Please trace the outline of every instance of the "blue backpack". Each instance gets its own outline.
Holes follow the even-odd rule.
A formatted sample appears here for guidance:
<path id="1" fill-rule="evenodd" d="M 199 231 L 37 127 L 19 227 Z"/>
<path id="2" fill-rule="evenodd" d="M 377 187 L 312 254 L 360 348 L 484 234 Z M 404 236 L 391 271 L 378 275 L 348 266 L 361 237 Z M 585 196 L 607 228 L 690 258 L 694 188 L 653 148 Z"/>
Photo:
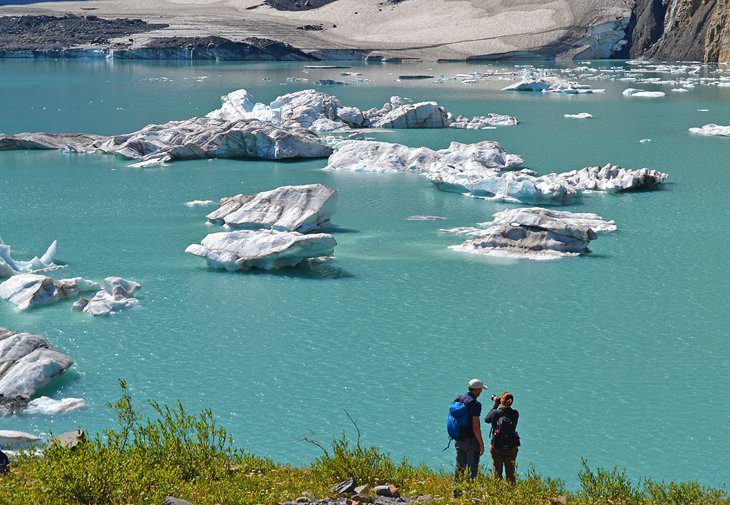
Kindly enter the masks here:
<path id="1" fill-rule="evenodd" d="M 457 397 L 450 406 L 447 421 L 447 431 L 450 439 L 456 439 L 460 436 L 462 428 L 467 427 L 470 420 L 469 411 L 469 405 L 474 399 L 461 397 Z"/>

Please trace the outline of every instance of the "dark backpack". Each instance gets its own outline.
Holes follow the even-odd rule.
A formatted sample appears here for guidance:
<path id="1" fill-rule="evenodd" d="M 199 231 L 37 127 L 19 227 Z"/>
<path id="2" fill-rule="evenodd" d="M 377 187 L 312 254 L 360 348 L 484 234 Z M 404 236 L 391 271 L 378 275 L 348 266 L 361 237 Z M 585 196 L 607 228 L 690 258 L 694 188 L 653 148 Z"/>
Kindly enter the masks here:
<path id="1" fill-rule="evenodd" d="M 467 427 L 470 420 L 469 410 L 469 406 L 473 400 L 471 397 L 457 397 L 452 403 L 449 408 L 449 413 L 447 419 L 447 431 L 450 439 L 457 439 L 461 434 L 463 428 Z"/>
<path id="2" fill-rule="evenodd" d="M 502 449 L 514 447 L 520 445 L 519 437 L 515 430 L 515 426 L 511 418 L 506 415 L 502 414 L 494 423 L 492 427 L 492 442 L 494 446 Z"/>
<path id="3" fill-rule="evenodd" d="M 10 461 L 6 454 L 4 453 L 0 450 L 0 473 L 4 473 L 9 471 L 10 465 Z"/>

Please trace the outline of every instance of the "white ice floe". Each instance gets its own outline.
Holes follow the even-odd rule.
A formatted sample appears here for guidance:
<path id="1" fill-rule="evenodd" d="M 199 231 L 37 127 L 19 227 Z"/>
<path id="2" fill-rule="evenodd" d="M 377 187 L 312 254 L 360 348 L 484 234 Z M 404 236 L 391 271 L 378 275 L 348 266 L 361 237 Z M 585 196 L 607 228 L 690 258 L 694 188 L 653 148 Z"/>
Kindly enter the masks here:
<path id="1" fill-rule="evenodd" d="M 582 112 L 583 113 L 571 114 L 564 114 L 565 119 L 566 118 L 579 119 L 588 119 L 593 117 L 590 113 Z"/>
<path id="2" fill-rule="evenodd" d="M 64 373 L 74 363 L 71 359 L 58 351 L 43 337 L 28 333 L 15 332 L 4 328 L 0 328 L 0 414 L 13 413 L 25 407 L 31 397 L 41 388 L 47 385 L 53 378 Z"/>
<path id="3" fill-rule="evenodd" d="M 308 259 L 333 256 L 336 242 L 332 235 L 324 233 L 306 234 L 295 232 L 268 230 L 237 230 L 239 231 L 214 233 L 206 236 L 201 243 L 188 246 L 185 252 L 204 258 L 209 267 L 231 271 L 246 270 L 253 268 L 268 270 L 294 266 Z"/>
<path id="4" fill-rule="evenodd" d="M 54 262 L 54 258 L 57 250 L 57 241 L 53 241 L 44 254 L 40 257 L 35 257 L 28 261 L 13 260 L 11 253 L 11 247 L 3 243 L 1 236 L 0 238 L 0 278 L 8 277 L 20 273 L 30 273 L 59 268 Z"/>
<path id="5" fill-rule="evenodd" d="M 539 92 L 546 93 L 569 94 L 589 94 L 603 92 L 603 90 L 594 90 L 591 86 L 565 81 L 561 79 L 553 77 L 546 77 L 536 78 L 528 76 L 528 77 L 501 89 L 503 91 Z"/>
<path id="6" fill-rule="evenodd" d="M 410 171 L 424 174 L 444 171 L 477 172 L 500 170 L 512 170 L 524 162 L 520 156 L 506 153 L 499 143 L 488 141 L 471 144 L 452 142 L 448 148 L 436 151 L 425 147 L 413 148 L 393 143 L 355 140 L 347 140 L 338 144 L 336 150 L 329 158 L 325 170 L 338 170 L 380 172 Z"/>
<path id="7" fill-rule="evenodd" d="M 646 138 L 644 138 L 639 140 L 639 142 L 643 144 L 650 143 L 652 142 L 652 139 Z"/>
<path id="8" fill-rule="evenodd" d="M 97 292 L 92 299 L 80 298 L 73 306 L 73 310 L 80 311 L 96 316 L 106 316 L 127 309 L 137 306 L 139 302 L 133 295 L 142 287 L 139 283 L 115 276 L 105 278 L 104 289 Z"/>
<path id="9" fill-rule="evenodd" d="M 667 96 L 664 92 L 658 91 L 648 91 L 640 89 L 634 88 L 628 88 L 623 91 L 622 95 L 626 97 L 649 98 L 659 98 Z"/>
<path id="10" fill-rule="evenodd" d="M 328 225 L 334 212 L 338 198 L 337 191 L 321 184 L 311 184 L 296 186 L 283 186 L 272 190 L 250 195 L 241 194 L 222 199 L 218 209 L 208 214 L 207 219 L 214 224 L 223 224 L 235 228 L 259 229 L 268 228 L 283 231 L 297 231 L 303 233 L 319 229 Z"/>
<path id="11" fill-rule="evenodd" d="M 606 221 L 600 216 L 594 214 L 557 211 L 539 208 L 510 209 L 494 214 L 492 223 L 482 223 L 476 228 L 459 228 L 445 231 L 476 237 L 462 244 L 449 247 L 453 250 L 476 254 L 499 256 L 514 256 L 537 260 L 579 255 L 589 253 L 588 243 L 598 237 L 595 233 L 616 231 L 615 221 Z"/>
<path id="12" fill-rule="evenodd" d="M 652 188 L 664 182 L 668 178 L 667 174 L 656 170 L 645 168 L 633 170 L 624 168 L 611 164 L 601 166 L 589 167 L 556 175 L 567 182 L 578 191 L 601 191 L 614 193 Z"/>
<path id="13" fill-rule="evenodd" d="M 445 217 L 440 216 L 420 215 L 411 215 L 413 216 L 409 216 L 405 219 L 408 221 L 444 221 L 448 219 Z"/>
<path id="14" fill-rule="evenodd" d="M 0 284 L 0 298 L 7 300 L 16 305 L 17 309 L 22 311 L 36 305 L 49 304 L 77 295 L 82 292 L 91 291 L 101 288 L 98 283 L 78 277 L 74 278 L 57 280 L 47 276 L 38 274 L 16 274 Z"/>
<path id="15" fill-rule="evenodd" d="M 689 129 L 690 132 L 697 135 L 710 136 L 726 136 L 730 137 L 730 126 L 724 126 L 713 124 L 708 124 L 701 127 L 694 127 Z"/>
<path id="16" fill-rule="evenodd" d="M 191 201 L 185 202 L 185 205 L 192 208 L 193 207 L 206 206 L 213 205 L 216 203 L 212 200 L 193 200 Z"/>
<path id="17" fill-rule="evenodd" d="M 8 448 L 13 449 L 25 448 L 32 444 L 42 440 L 41 438 L 29 433 L 10 430 L 0 430 L 0 449 Z"/>
<path id="18" fill-rule="evenodd" d="M 25 409 L 21 413 L 32 415 L 30 414 L 51 415 L 64 414 L 85 408 L 86 404 L 84 400 L 80 398 L 65 398 L 60 400 L 56 400 L 46 396 L 42 396 L 30 401 Z"/>

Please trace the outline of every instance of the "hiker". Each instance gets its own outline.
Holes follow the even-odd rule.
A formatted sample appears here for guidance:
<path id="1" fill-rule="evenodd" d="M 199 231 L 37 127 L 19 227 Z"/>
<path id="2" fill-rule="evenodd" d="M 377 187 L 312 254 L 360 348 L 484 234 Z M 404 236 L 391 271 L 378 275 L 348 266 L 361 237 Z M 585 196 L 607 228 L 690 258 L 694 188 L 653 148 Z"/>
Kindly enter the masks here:
<path id="1" fill-rule="evenodd" d="M 466 415 L 464 425 L 460 428 L 458 436 L 454 437 L 456 450 L 456 465 L 454 477 L 454 495 L 458 496 L 456 485 L 461 473 L 468 467 L 471 479 L 475 478 L 478 472 L 479 461 L 484 452 L 484 444 L 481 431 L 480 418 L 482 408 L 481 404 L 477 399 L 485 388 L 482 381 L 478 379 L 471 379 L 468 384 L 468 392 L 457 397 L 452 405 L 460 403 L 466 406 Z"/>
<path id="2" fill-rule="evenodd" d="M 505 392 L 500 396 L 492 395 L 493 407 L 486 417 L 485 422 L 492 425 L 491 432 L 490 452 L 493 465 L 493 478 L 502 479 L 502 468 L 504 468 L 507 480 L 513 483 L 516 481 L 515 470 L 515 462 L 520 444 L 520 439 L 516 429 L 519 417 L 519 412 L 511 408 L 514 398 L 510 392 Z"/>

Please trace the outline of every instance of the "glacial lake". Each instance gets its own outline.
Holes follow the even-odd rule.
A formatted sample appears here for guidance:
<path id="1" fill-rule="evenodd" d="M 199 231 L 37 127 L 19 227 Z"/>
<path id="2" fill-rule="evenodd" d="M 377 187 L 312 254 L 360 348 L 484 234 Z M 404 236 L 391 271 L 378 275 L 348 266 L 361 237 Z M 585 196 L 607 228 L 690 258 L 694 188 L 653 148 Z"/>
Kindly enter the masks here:
<path id="1" fill-rule="evenodd" d="M 58 259 L 68 265 L 53 276 L 97 279 L 116 274 L 142 283 L 139 308 L 102 319 L 71 311 L 71 301 L 19 313 L 7 302 L 0 303 L 0 326 L 42 334 L 76 361 L 72 370 L 45 392 L 56 398 L 82 397 L 89 407 L 64 416 L 18 416 L 0 419 L 0 427 L 46 435 L 83 427 L 93 432 L 114 426 L 113 414 L 105 405 L 119 397 L 118 379 L 125 378 L 136 401 L 182 402 L 190 411 L 210 407 L 241 448 L 282 461 L 302 465 L 320 455 L 317 448 L 301 440 L 308 435 L 326 442 L 344 431 L 355 437 L 344 409 L 357 420 L 365 443 L 450 472 L 455 451 L 446 447 L 445 420 L 448 404 L 472 376 L 483 378 L 491 392 L 512 391 L 520 414 L 519 472 L 530 467 L 576 486 L 581 457 L 594 466 L 625 467 L 629 475 L 727 485 L 730 448 L 730 333 L 729 310 L 730 138 L 691 136 L 688 127 L 730 123 L 730 88 L 701 84 L 722 75 L 708 66 L 689 76 L 698 84 L 683 94 L 669 91 L 676 86 L 619 81 L 626 74 L 593 72 L 598 78 L 580 80 L 606 93 L 571 96 L 500 92 L 511 81 L 494 77 L 467 84 L 447 77 L 469 72 L 520 71 L 514 64 L 439 64 L 354 65 L 363 82 L 317 88 L 359 108 L 379 107 L 394 94 L 416 101 L 436 100 L 448 110 L 470 116 L 494 112 L 518 116 L 520 125 L 492 130 L 404 130 L 369 134 L 373 139 L 444 149 L 452 141 L 496 140 L 540 174 L 613 163 L 629 168 L 651 167 L 671 174 L 661 190 L 619 195 L 591 194 L 564 210 L 594 212 L 617 222 L 619 231 L 592 242 L 589 256 L 551 261 L 491 259 L 450 251 L 465 238 L 440 232 L 438 228 L 474 225 L 511 206 L 439 191 L 418 175 L 321 172 L 327 160 L 287 162 L 213 160 L 179 162 L 141 171 L 119 157 L 45 151 L 0 153 L 0 235 L 20 260 L 42 253 L 51 241 L 58 238 Z M 107 61 L 0 60 L 0 131 L 123 133 L 154 123 L 202 115 L 220 106 L 220 96 L 244 87 L 263 103 L 324 78 L 351 80 L 338 70 L 304 69 L 304 63 L 184 64 Z M 336 260 L 328 264 L 273 273 L 231 273 L 208 270 L 203 261 L 182 251 L 214 230 L 203 219 L 212 207 L 186 207 L 185 202 L 317 182 L 339 189 Z M 640 99 L 621 96 L 627 87 L 666 91 L 665 99 Z M 396 81 L 399 74 L 445 75 L 446 80 Z M 642 73 L 638 78 L 684 79 L 688 74 Z M 414 214 L 444 216 L 447 221 L 406 221 Z M 591 62 L 585 66 L 610 70 L 624 62 Z M 564 113 L 591 112 L 592 120 L 565 119 Z"/>

